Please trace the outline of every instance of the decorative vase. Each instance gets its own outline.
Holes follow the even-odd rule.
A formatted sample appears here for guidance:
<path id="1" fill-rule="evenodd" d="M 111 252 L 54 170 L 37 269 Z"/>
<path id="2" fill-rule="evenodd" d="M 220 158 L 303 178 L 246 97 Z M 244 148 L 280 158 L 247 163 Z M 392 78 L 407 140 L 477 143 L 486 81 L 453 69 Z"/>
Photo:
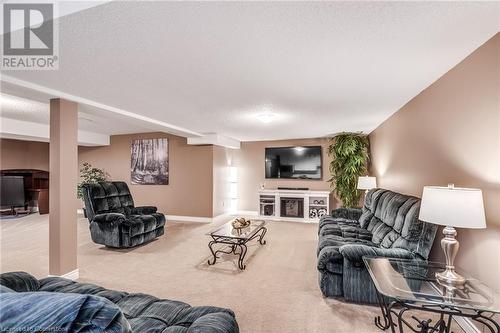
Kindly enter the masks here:
<path id="1" fill-rule="evenodd" d="M 249 221 L 251 220 L 247 220 L 244 218 L 235 218 L 231 223 L 234 229 L 241 229 L 249 226 L 251 222 Z"/>

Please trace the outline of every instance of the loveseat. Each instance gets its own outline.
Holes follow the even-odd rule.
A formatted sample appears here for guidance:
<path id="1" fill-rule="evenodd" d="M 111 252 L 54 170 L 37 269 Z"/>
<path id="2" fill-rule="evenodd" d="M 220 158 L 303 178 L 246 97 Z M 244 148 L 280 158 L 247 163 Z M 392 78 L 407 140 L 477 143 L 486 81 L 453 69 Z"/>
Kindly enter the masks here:
<path id="1" fill-rule="evenodd" d="M 418 219 L 420 204 L 420 199 L 383 189 L 372 189 L 366 195 L 362 209 L 341 208 L 333 210 L 331 214 L 322 218 L 319 223 L 319 240 L 317 252 L 317 267 L 319 274 L 319 285 L 324 297 L 342 297 L 347 301 L 358 303 L 377 303 L 375 287 L 363 262 L 362 258 L 366 256 L 399 258 L 421 260 L 427 260 L 437 231 L 437 226 L 423 222 Z"/>
<path id="2" fill-rule="evenodd" d="M 115 248 L 126 248 L 133 247 L 148 242 L 164 234 L 164 228 L 166 220 L 164 214 L 157 212 L 157 208 L 153 206 L 147 206 L 135 207 L 134 202 L 127 184 L 124 182 L 116 181 L 110 182 L 106 181 L 92 184 L 85 184 L 83 187 L 83 193 L 86 215 L 90 223 L 90 231 L 92 240 L 96 243 Z"/>
<path id="3" fill-rule="evenodd" d="M 39 280 L 25 272 L 9 272 L 0 275 L 0 303 L 2 307 L 0 314 L 0 331 L 43 331 L 62 331 L 66 332 L 95 333 L 101 332 L 124 333 L 132 332 L 146 333 L 239 333 L 239 328 L 232 310 L 211 306 L 191 306 L 183 302 L 157 298 L 151 295 L 110 290 L 93 284 L 81 283 L 58 277 L 47 277 Z"/>

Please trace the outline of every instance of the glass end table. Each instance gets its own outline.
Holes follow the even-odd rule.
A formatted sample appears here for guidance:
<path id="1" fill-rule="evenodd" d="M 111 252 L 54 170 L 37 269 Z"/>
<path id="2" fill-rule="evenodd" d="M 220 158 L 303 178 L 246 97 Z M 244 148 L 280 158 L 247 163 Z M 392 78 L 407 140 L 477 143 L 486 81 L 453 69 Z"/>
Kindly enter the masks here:
<path id="1" fill-rule="evenodd" d="M 500 296 L 482 282 L 473 278 L 461 269 L 457 269 L 458 273 L 467 278 L 464 289 L 455 289 L 439 284 L 435 277 L 435 273 L 444 270 L 445 265 L 440 263 L 415 260 L 369 257 L 363 259 L 375 286 L 382 315 L 375 319 L 376 326 L 384 331 L 390 328 L 393 333 L 398 332 L 402 333 L 406 327 L 411 332 L 431 333 L 435 332 L 444 333 L 451 333 L 451 321 L 454 316 L 469 318 L 481 324 L 492 333 L 500 333 L 500 327 L 494 316 L 500 312 Z M 439 314 L 439 319 L 434 322 L 430 319 L 420 319 L 413 315 L 409 316 L 405 313 L 409 310 L 415 310 Z"/>
<path id="2" fill-rule="evenodd" d="M 246 268 L 244 261 L 247 251 L 247 243 L 254 239 L 258 238 L 259 244 L 264 245 L 266 244 L 264 237 L 267 231 L 266 225 L 266 221 L 262 220 L 251 220 L 249 226 L 242 228 L 233 228 L 231 221 L 224 224 L 211 232 L 207 233 L 212 239 L 208 245 L 213 257 L 214 258 L 208 260 L 208 265 L 214 265 L 219 257 L 218 258 L 217 253 L 234 254 L 239 256 L 238 263 L 238 268 L 242 270 Z M 222 248 L 214 251 L 214 245 L 221 244 L 227 245 Z"/>

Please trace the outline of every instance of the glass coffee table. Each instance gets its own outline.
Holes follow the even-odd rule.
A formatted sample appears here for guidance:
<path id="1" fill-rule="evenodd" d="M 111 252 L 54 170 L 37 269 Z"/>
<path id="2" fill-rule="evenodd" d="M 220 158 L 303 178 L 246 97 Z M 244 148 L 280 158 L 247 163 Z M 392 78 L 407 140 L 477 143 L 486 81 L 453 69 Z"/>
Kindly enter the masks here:
<path id="1" fill-rule="evenodd" d="M 247 251 L 247 243 L 258 238 L 259 244 L 264 245 L 266 244 L 264 237 L 267 231 L 266 225 L 266 221 L 262 220 L 251 220 L 251 224 L 247 227 L 239 229 L 233 227 L 230 221 L 207 234 L 212 238 L 208 245 L 213 256 L 213 258 L 208 260 L 208 265 L 214 265 L 219 257 L 218 258 L 217 253 L 234 254 L 239 256 L 238 263 L 238 268 L 242 270 L 246 268 L 244 261 Z M 214 251 L 214 247 L 220 244 L 226 245 Z"/>
<path id="2" fill-rule="evenodd" d="M 448 288 L 439 284 L 436 280 L 435 273 L 444 270 L 445 264 L 432 262 L 402 259 L 376 258 L 365 257 L 363 259 L 377 290 L 377 295 L 383 316 L 375 318 L 375 325 L 382 330 L 386 330 L 390 328 L 392 333 L 399 332 L 443 333 L 451 333 L 451 322 L 453 317 L 463 317 L 468 318 L 484 326 L 485 332 L 500 333 L 500 327 L 495 317 L 500 313 L 500 296 L 479 280 L 471 278 L 468 274 L 458 269 L 458 273 L 467 278 L 466 286 L 462 289 Z M 438 314 L 438 320 L 416 318 L 415 312 L 407 313 L 408 310 L 415 310 Z"/>

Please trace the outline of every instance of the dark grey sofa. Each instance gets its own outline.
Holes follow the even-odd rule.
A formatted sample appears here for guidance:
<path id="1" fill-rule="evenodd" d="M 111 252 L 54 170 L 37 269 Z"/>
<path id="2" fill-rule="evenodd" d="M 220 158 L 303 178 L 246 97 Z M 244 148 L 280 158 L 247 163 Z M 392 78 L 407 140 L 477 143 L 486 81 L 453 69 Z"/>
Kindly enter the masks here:
<path id="1" fill-rule="evenodd" d="M 350 209 L 342 208 L 333 210 L 331 215 L 323 217 L 319 223 L 319 241 L 317 253 L 317 268 L 319 272 L 319 285 L 324 297 L 342 297 L 348 301 L 358 303 L 377 303 L 375 288 L 362 260 L 363 256 L 370 256 L 400 258 L 422 260 L 427 260 L 437 231 L 437 226 L 423 222 L 418 219 L 420 204 L 420 199 L 383 189 L 373 189 L 367 193 L 362 209 Z"/>
<path id="2" fill-rule="evenodd" d="M 81 283 L 58 277 L 50 277 L 39 280 L 25 272 L 9 272 L 0 275 L 0 300 L 9 305 L 9 309 L 4 309 L 4 313 L 9 312 L 10 316 L 0 314 L 0 328 L 7 330 L 21 330 L 23 325 L 30 323 L 28 329 L 35 327 L 40 329 L 45 328 L 48 332 L 61 327 L 47 327 L 55 321 L 43 316 L 37 316 L 37 312 L 49 311 L 51 317 L 60 317 L 58 323 L 63 320 L 68 324 L 68 318 L 72 319 L 68 332 L 107 332 L 126 333 L 131 332 L 146 333 L 238 333 L 239 329 L 234 314 L 231 310 L 212 306 L 197 306 L 193 307 L 183 302 L 163 299 L 159 299 L 151 295 L 110 290 L 93 284 Z M 59 303 L 57 295 L 73 295 L 77 298 L 87 294 L 93 298 L 83 303 L 73 303 L 68 297 L 60 298 Z M 27 304 L 25 295 L 30 297 Z M 15 314 L 16 322 L 12 321 Z M 71 317 L 74 311 L 75 315 Z"/>
<path id="3" fill-rule="evenodd" d="M 150 206 L 135 207 L 134 202 L 126 182 L 115 181 L 113 182 L 103 182 L 92 184 L 85 184 L 83 187 L 83 194 L 87 217 L 90 222 L 90 229 L 92 240 L 96 243 L 115 248 L 126 248 L 136 246 L 152 240 L 164 234 L 165 218 L 164 214 L 158 213 L 156 207 Z"/>

